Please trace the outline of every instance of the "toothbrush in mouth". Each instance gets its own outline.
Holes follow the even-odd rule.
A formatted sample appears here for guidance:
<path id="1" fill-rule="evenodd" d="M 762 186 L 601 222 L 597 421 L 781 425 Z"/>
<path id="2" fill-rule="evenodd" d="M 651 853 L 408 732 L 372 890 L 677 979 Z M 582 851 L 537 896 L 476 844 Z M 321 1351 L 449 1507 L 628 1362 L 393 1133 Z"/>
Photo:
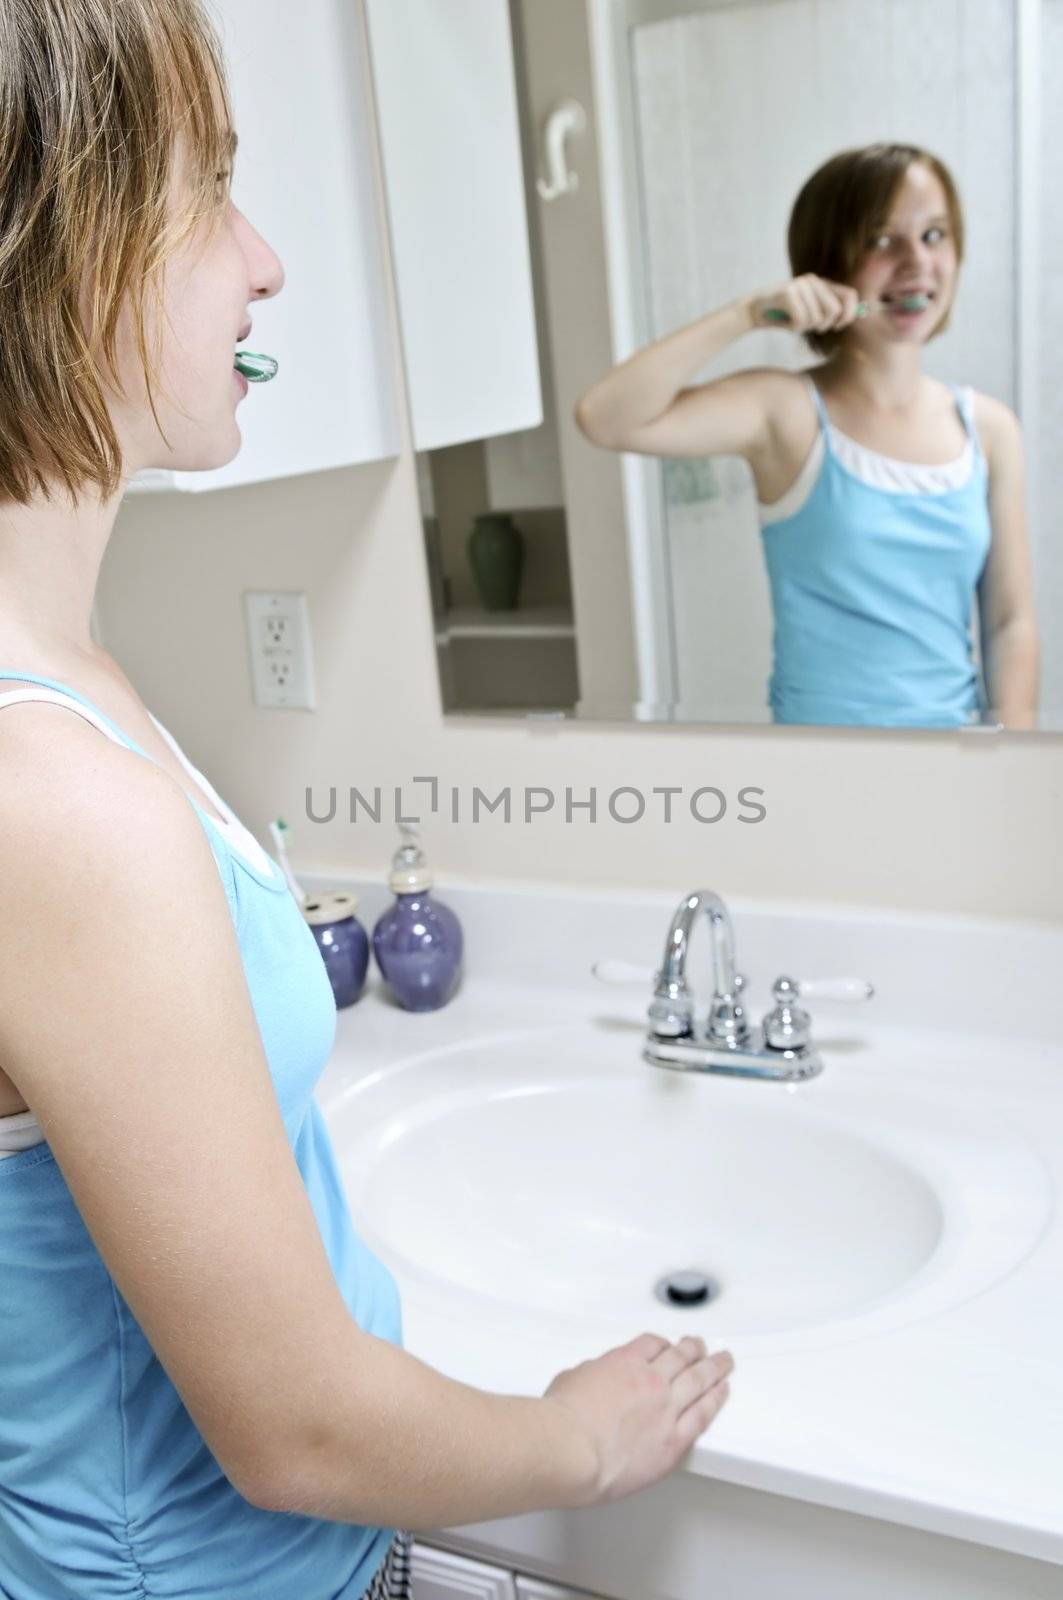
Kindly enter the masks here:
<path id="1" fill-rule="evenodd" d="M 269 355 L 254 353 L 244 350 L 237 350 L 234 359 L 234 368 L 250 382 L 265 382 L 271 380 L 277 373 L 279 364 L 277 360 Z"/>
<path id="2" fill-rule="evenodd" d="M 894 299 L 880 298 L 859 302 L 856 309 L 856 318 L 863 318 L 879 311 L 900 311 L 910 313 L 923 312 L 930 305 L 930 296 L 921 292 L 898 296 Z M 780 308 L 769 308 L 760 313 L 763 321 L 781 324 L 788 324 L 792 321 L 789 312 Z"/>
<path id="3" fill-rule="evenodd" d="M 856 314 L 859 318 L 878 310 L 897 310 L 911 313 L 924 311 L 930 305 L 931 297 L 925 292 L 914 292 L 892 297 L 882 297 L 869 301 L 859 301 Z"/>

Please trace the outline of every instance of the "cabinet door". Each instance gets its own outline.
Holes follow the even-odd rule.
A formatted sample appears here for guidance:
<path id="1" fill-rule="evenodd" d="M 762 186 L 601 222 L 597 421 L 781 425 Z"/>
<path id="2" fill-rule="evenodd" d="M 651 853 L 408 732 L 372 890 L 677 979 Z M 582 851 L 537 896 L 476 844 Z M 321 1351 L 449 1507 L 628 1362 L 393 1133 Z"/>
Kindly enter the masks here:
<path id="1" fill-rule="evenodd" d="M 475 1560 L 414 1542 L 411 1549 L 412 1600 L 516 1600 L 512 1574 L 504 1569 Z"/>
<path id="2" fill-rule="evenodd" d="M 414 445 L 420 451 L 539 426 L 543 416 L 508 0 L 366 0 L 376 105 Z"/>
<path id="3" fill-rule="evenodd" d="M 375 175 L 367 50 L 361 10 L 347 0 L 319 0 L 294 12 L 287 0 L 215 0 L 214 11 L 226 52 L 239 145 L 234 168 L 233 201 L 279 256 L 286 273 L 280 294 L 247 307 L 255 325 L 245 347 L 276 356 L 280 367 L 274 380 L 253 386 L 236 411 L 243 442 L 238 455 L 223 467 L 204 471 L 147 471 L 134 477 L 129 489 L 166 488 L 200 491 L 384 459 L 400 453 L 399 413 L 384 260 L 383 201 Z"/>
<path id="4" fill-rule="evenodd" d="M 562 1587 L 537 1579 L 518 1576 L 514 1579 L 517 1600 L 604 1600 L 604 1597 L 595 1597 L 590 1592 Z"/>

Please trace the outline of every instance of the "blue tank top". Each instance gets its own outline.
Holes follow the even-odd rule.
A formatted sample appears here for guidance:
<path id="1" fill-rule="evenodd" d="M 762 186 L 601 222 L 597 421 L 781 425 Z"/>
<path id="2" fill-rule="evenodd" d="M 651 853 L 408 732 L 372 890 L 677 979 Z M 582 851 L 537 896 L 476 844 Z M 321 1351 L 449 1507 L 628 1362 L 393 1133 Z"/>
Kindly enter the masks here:
<path id="1" fill-rule="evenodd" d="M 248 1503 L 225 1477 L 98 1253 L 49 1146 L 44 1141 L 0 1160 L 0 1600 L 117 1600 L 117 1596 L 209 1600 L 361 1600 L 397 1531 L 264 1510 Z M 401 1307 L 394 1277 L 354 1232 L 327 1126 L 312 1093 L 334 1043 L 337 1017 L 333 993 L 318 947 L 278 866 L 260 872 L 227 842 L 211 814 L 196 805 L 222 880 L 285 1129 L 339 1288 L 359 1327 L 401 1347 Z M 53 680 L 4 669 L 0 675 L 58 689 L 97 714 L 127 748 L 155 761 L 80 694 Z"/>
<path id="2" fill-rule="evenodd" d="M 795 513 L 761 528 L 774 615 L 773 668 L 767 691 L 775 722 L 800 724 L 947 727 L 978 721 L 986 702 L 971 649 L 970 624 L 974 594 L 991 542 L 987 468 L 965 395 L 952 388 L 974 455 L 971 476 L 958 488 L 922 493 L 874 487 L 847 469 L 836 455 L 824 401 L 813 381 L 812 390 L 824 443 L 822 466 L 809 496 Z"/>

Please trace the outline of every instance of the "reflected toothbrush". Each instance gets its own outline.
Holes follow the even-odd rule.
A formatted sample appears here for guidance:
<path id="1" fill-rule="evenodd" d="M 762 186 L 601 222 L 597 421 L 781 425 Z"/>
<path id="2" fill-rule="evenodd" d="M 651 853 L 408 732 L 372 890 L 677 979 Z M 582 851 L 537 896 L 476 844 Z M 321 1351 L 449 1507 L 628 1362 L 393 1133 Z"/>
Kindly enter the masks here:
<path id="1" fill-rule="evenodd" d="M 921 292 L 900 296 L 895 300 L 887 300 L 880 298 L 859 302 L 855 313 L 857 318 L 863 318 L 877 311 L 892 309 L 898 309 L 911 312 L 917 312 L 925 310 L 929 304 L 929 297 Z M 789 324 L 792 320 L 789 312 L 781 308 L 768 308 L 759 313 L 762 321 L 781 324 Z"/>
<path id="2" fill-rule="evenodd" d="M 237 350 L 234 359 L 234 368 L 250 382 L 263 382 L 271 380 L 277 373 L 279 364 L 276 359 L 268 355 L 255 353 L 244 350 Z"/>
<path id="3" fill-rule="evenodd" d="M 857 317 L 864 317 L 875 311 L 897 309 L 913 312 L 925 311 L 930 302 L 929 296 L 921 291 L 900 296 L 890 300 L 879 298 L 868 301 L 859 301 L 856 312 Z"/>

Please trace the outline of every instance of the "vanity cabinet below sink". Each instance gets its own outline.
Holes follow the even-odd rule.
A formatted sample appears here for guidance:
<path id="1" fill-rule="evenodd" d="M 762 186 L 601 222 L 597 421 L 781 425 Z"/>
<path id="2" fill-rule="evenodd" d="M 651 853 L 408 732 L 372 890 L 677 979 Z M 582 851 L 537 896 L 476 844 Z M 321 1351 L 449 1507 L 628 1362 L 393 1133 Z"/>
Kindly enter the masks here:
<path id="1" fill-rule="evenodd" d="M 415 1541 L 411 1550 L 411 1565 L 413 1584 L 413 1600 L 609 1600 L 609 1597 L 592 1595 L 588 1591 L 566 1588 Z"/>

